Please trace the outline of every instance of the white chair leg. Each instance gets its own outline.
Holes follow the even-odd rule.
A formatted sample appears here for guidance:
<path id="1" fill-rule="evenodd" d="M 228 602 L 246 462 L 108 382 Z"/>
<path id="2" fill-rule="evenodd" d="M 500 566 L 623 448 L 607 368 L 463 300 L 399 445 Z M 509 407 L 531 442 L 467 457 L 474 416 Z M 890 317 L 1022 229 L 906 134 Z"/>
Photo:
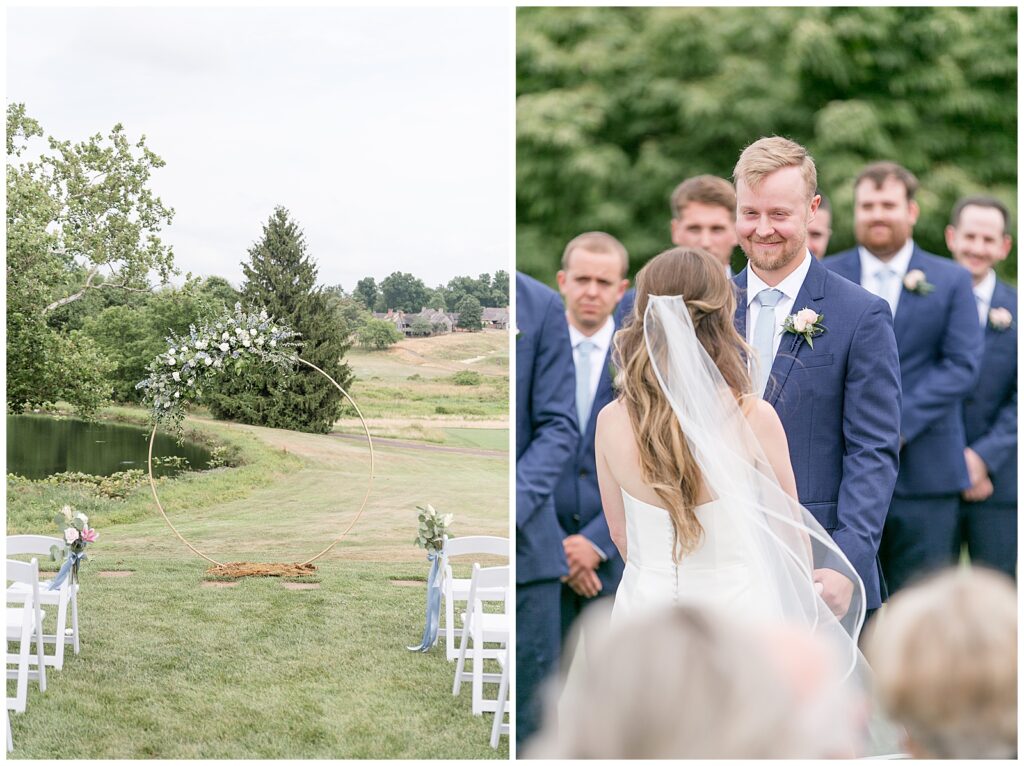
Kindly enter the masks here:
<path id="1" fill-rule="evenodd" d="M 55 647 L 55 653 L 53 661 L 53 665 L 56 670 L 62 670 L 64 655 L 65 643 L 65 633 L 67 621 L 68 597 L 68 591 L 64 591 L 62 594 L 57 606 L 56 627 L 54 639 Z"/>
<path id="2" fill-rule="evenodd" d="M 76 655 L 80 653 L 80 636 L 77 597 L 78 585 L 72 584 L 70 589 L 71 593 L 72 624 L 73 636 L 73 648 Z"/>
<path id="3" fill-rule="evenodd" d="M 483 682 L 484 650 L 483 630 L 473 632 L 472 637 L 473 647 L 472 664 L 472 714 L 478 716 L 483 714 Z"/>
<path id="4" fill-rule="evenodd" d="M 468 636 L 470 625 L 469 615 L 467 614 L 464 619 L 463 629 L 461 633 L 461 640 L 455 673 L 455 677 L 453 685 L 453 695 L 457 696 L 460 692 L 464 669 L 468 642 Z"/>
<path id="5" fill-rule="evenodd" d="M 7 751 L 8 753 L 13 752 L 13 740 L 9 712 L 5 706 L 4 713 L 4 717 L 6 725 Z"/>
<path id="6" fill-rule="evenodd" d="M 445 607 L 444 613 L 445 619 L 445 648 L 447 661 L 450 661 L 456 658 L 457 654 L 454 643 L 455 630 L 454 623 L 454 608 L 453 599 L 444 595 Z"/>
<path id="7" fill-rule="evenodd" d="M 509 663 L 510 659 L 507 645 L 503 653 L 505 654 L 503 663 L 498 695 L 497 708 L 495 712 L 492 727 L 490 744 L 493 749 L 497 749 L 502 731 L 505 730 L 504 719 L 507 701 L 509 678 Z"/>

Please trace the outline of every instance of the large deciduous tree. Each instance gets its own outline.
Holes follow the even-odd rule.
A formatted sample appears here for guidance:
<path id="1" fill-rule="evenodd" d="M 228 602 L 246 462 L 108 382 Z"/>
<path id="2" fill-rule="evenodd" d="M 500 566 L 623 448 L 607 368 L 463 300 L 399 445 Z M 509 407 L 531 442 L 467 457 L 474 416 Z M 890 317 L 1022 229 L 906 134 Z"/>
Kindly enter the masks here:
<path id="1" fill-rule="evenodd" d="M 245 281 L 241 290 L 243 304 L 265 309 L 300 333 L 298 355 L 324 370 L 343 387 L 348 388 L 353 374 L 343 359 L 349 347 L 346 329 L 324 290 L 316 285 L 317 267 L 307 252 L 303 233 L 284 207 L 277 207 L 264 226 L 262 237 L 248 250 L 249 260 L 243 263 Z M 342 412 L 342 395 L 318 372 L 300 364 L 291 372 L 249 368 L 210 396 L 211 410 L 216 416 L 271 427 L 322 433 L 328 432 Z"/>
<path id="2" fill-rule="evenodd" d="M 536 8 L 520 8 L 517 14 L 517 268 L 552 283 L 565 242 L 585 230 L 605 230 L 622 240 L 631 254 L 631 272 L 669 245 L 670 192 L 682 179 L 705 172 L 728 178 L 743 147 L 765 135 L 782 134 L 807 146 L 817 161 L 820 187 L 833 201 L 832 252 L 852 245 L 853 181 L 862 165 L 881 158 L 897 161 L 919 176 L 921 216 L 914 237 L 925 248 L 944 255 L 943 229 L 954 201 L 961 195 L 985 191 L 1016 207 L 1017 129 L 1017 11 L 1014 7 Z M 998 268 L 1003 276 L 1015 278 L 1016 252 Z"/>
<path id="3" fill-rule="evenodd" d="M 419 312 L 428 304 L 431 293 L 422 280 L 408 273 L 394 272 L 382 280 L 380 287 L 380 291 L 383 297 L 383 302 L 387 309 L 400 310 L 407 312 Z"/>

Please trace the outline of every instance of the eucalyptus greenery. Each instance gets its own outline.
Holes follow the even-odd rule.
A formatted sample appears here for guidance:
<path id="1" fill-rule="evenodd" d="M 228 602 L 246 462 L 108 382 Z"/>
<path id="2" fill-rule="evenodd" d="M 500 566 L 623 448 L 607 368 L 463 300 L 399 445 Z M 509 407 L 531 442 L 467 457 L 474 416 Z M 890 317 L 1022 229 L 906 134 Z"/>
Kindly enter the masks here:
<path id="1" fill-rule="evenodd" d="M 447 535 L 453 518 L 453 514 L 439 514 L 429 503 L 425 507 L 417 506 L 418 514 L 418 535 L 414 542 L 417 546 L 438 554 L 443 548 L 443 537 Z"/>
<path id="2" fill-rule="evenodd" d="M 182 432 L 183 404 L 198 400 L 202 395 L 203 386 L 209 385 L 227 369 L 239 374 L 249 365 L 256 363 L 290 368 L 294 361 L 295 332 L 285 324 L 277 322 L 264 311 L 243 312 L 241 304 L 236 303 L 233 311 L 211 320 L 199 327 L 190 326 L 188 338 L 174 334 L 167 338 L 168 350 L 152 360 L 148 367 L 149 376 L 135 386 L 144 391 L 144 400 L 150 408 L 153 422 L 166 424 L 178 433 Z"/>

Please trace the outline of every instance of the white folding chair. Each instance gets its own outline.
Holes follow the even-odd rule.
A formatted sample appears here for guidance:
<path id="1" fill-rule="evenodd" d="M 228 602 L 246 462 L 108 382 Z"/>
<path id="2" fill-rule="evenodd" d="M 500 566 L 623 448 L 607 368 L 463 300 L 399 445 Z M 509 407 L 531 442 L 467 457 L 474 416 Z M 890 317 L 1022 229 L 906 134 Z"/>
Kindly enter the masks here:
<path id="1" fill-rule="evenodd" d="M 484 672 L 484 661 L 499 659 L 508 643 L 511 624 L 509 610 L 509 591 L 510 570 L 508 566 L 483 568 L 474 563 L 466 611 L 463 615 L 463 627 L 452 695 L 459 695 L 462 680 L 470 680 L 472 684 L 472 713 L 480 716 L 484 711 L 495 712 L 498 706 L 498 699 L 485 699 L 484 694 L 484 683 L 500 683 L 500 674 Z M 502 612 L 485 612 L 484 603 L 488 601 L 501 602 Z M 472 643 L 471 672 L 464 671 L 469 644 Z M 486 644 L 500 644 L 497 649 Z"/>
<path id="2" fill-rule="evenodd" d="M 56 626 L 54 634 L 43 634 L 43 643 L 55 645 L 54 655 L 44 654 L 44 662 L 59 671 L 63 667 L 65 644 L 72 644 L 75 655 L 79 653 L 80 647 L 77 595 L 79 588 L 78 583 L 72 583 L 70 574 L 57 589 L 48 590 L 52 579 L 40 582 L 40 603 L 45 606 L 56 606 Z M 64 546 L 64 541 L 60 538 L 36 535 L 13 535 L 7 537 L 7 555 L 36 554 L 44 554 L 48 556 L 52 545 Z M 67 630 L 67 615 L 69 603 L 71 611 L 71 629 Z M 15 584 L 12 589 L 23 589 L 25 585 Z"/>
<path id="3" fill-rule="evenodd" d="M 499 657 L 499 662 L 502 668 L 496 709 L 492 726 L 490 745 L 497 750 L 501 734 L 509 735 L 509 724 L 504 721 L 506 711 L 511 722 L 512 713 L 508 696 L 509 690 L 510 649 L 507 643 L 504 651 Z"/>
<path id="4" fill-rule="evenodd" d="M 481 554 L 509 558 L 510 550 L 510 543 L 508 538 L 492 536 L 467 536 L 452 538 L 445 536 L 441 554 L 442 596 L 444 603 L 444 629 L 446 648 L 446 656 L 449 661 L 456 660 L 460 647 L 455 643 L 456 634 L 455 616 L 456 612 L 456 602 L 467 601 L 469 594 L 470 582 L 469 578 L 457 578 L 453 575 L 450 558 L 454 556 L 477 555 Z"/>
<path id="5" fill-rule="evenodd" d="M 5 610 L 5 621 L 8 646 L 6 653 L 6 678 L 16 679 L 15 696 L 6 698 L 6 709 L 19 712 L 26 710 L 28 683 L 30 678 L 37 679 L 41 693 L 46 691 L 46 680 L 41 626 L 44 614 L 39 605 L 38 563 L 36 559 L 26 562 L 7 559 L 6 565 L 6 581 L 27 586 L 14 592 L 8 587 Z M 36 646 L 35 671 L 31 667 L 31 646 L 34 637 Z M 10 642 L 18 643 L 18 651 L 15 655 L 9 651 Z"/>

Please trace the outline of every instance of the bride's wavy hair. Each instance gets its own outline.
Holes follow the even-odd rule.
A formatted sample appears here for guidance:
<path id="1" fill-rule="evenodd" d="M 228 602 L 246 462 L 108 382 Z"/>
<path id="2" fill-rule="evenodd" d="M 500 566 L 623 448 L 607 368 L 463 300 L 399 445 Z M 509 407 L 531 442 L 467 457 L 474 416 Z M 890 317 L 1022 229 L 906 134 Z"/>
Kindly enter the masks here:
<path id="1" fill-rule="evenodd" d="M 675 531 L 674 557 L 676 561 L 683 555 L 696 549 L 704 534 L 694 509 L 703 488 L 702 476 L 669 402 L 663 393 L 650 360 L 644 334 L 644 317 L 651 295 L 682 296 L 693 323 L 697 338 L 716 365 L 738 400 L 752 393 L 751 378 L 745 363 L 750 349 L 733 325 L 736 303 L 735 290 L 721 263 L 706 251 L 694 248 L 674 248 L 660 254 L 647 263 L 636 275 L 636 296 L 633 311 L 614 338 L 617 384 L 637 439 L 642 479 L 652 487 L 669 511 Z"/>

